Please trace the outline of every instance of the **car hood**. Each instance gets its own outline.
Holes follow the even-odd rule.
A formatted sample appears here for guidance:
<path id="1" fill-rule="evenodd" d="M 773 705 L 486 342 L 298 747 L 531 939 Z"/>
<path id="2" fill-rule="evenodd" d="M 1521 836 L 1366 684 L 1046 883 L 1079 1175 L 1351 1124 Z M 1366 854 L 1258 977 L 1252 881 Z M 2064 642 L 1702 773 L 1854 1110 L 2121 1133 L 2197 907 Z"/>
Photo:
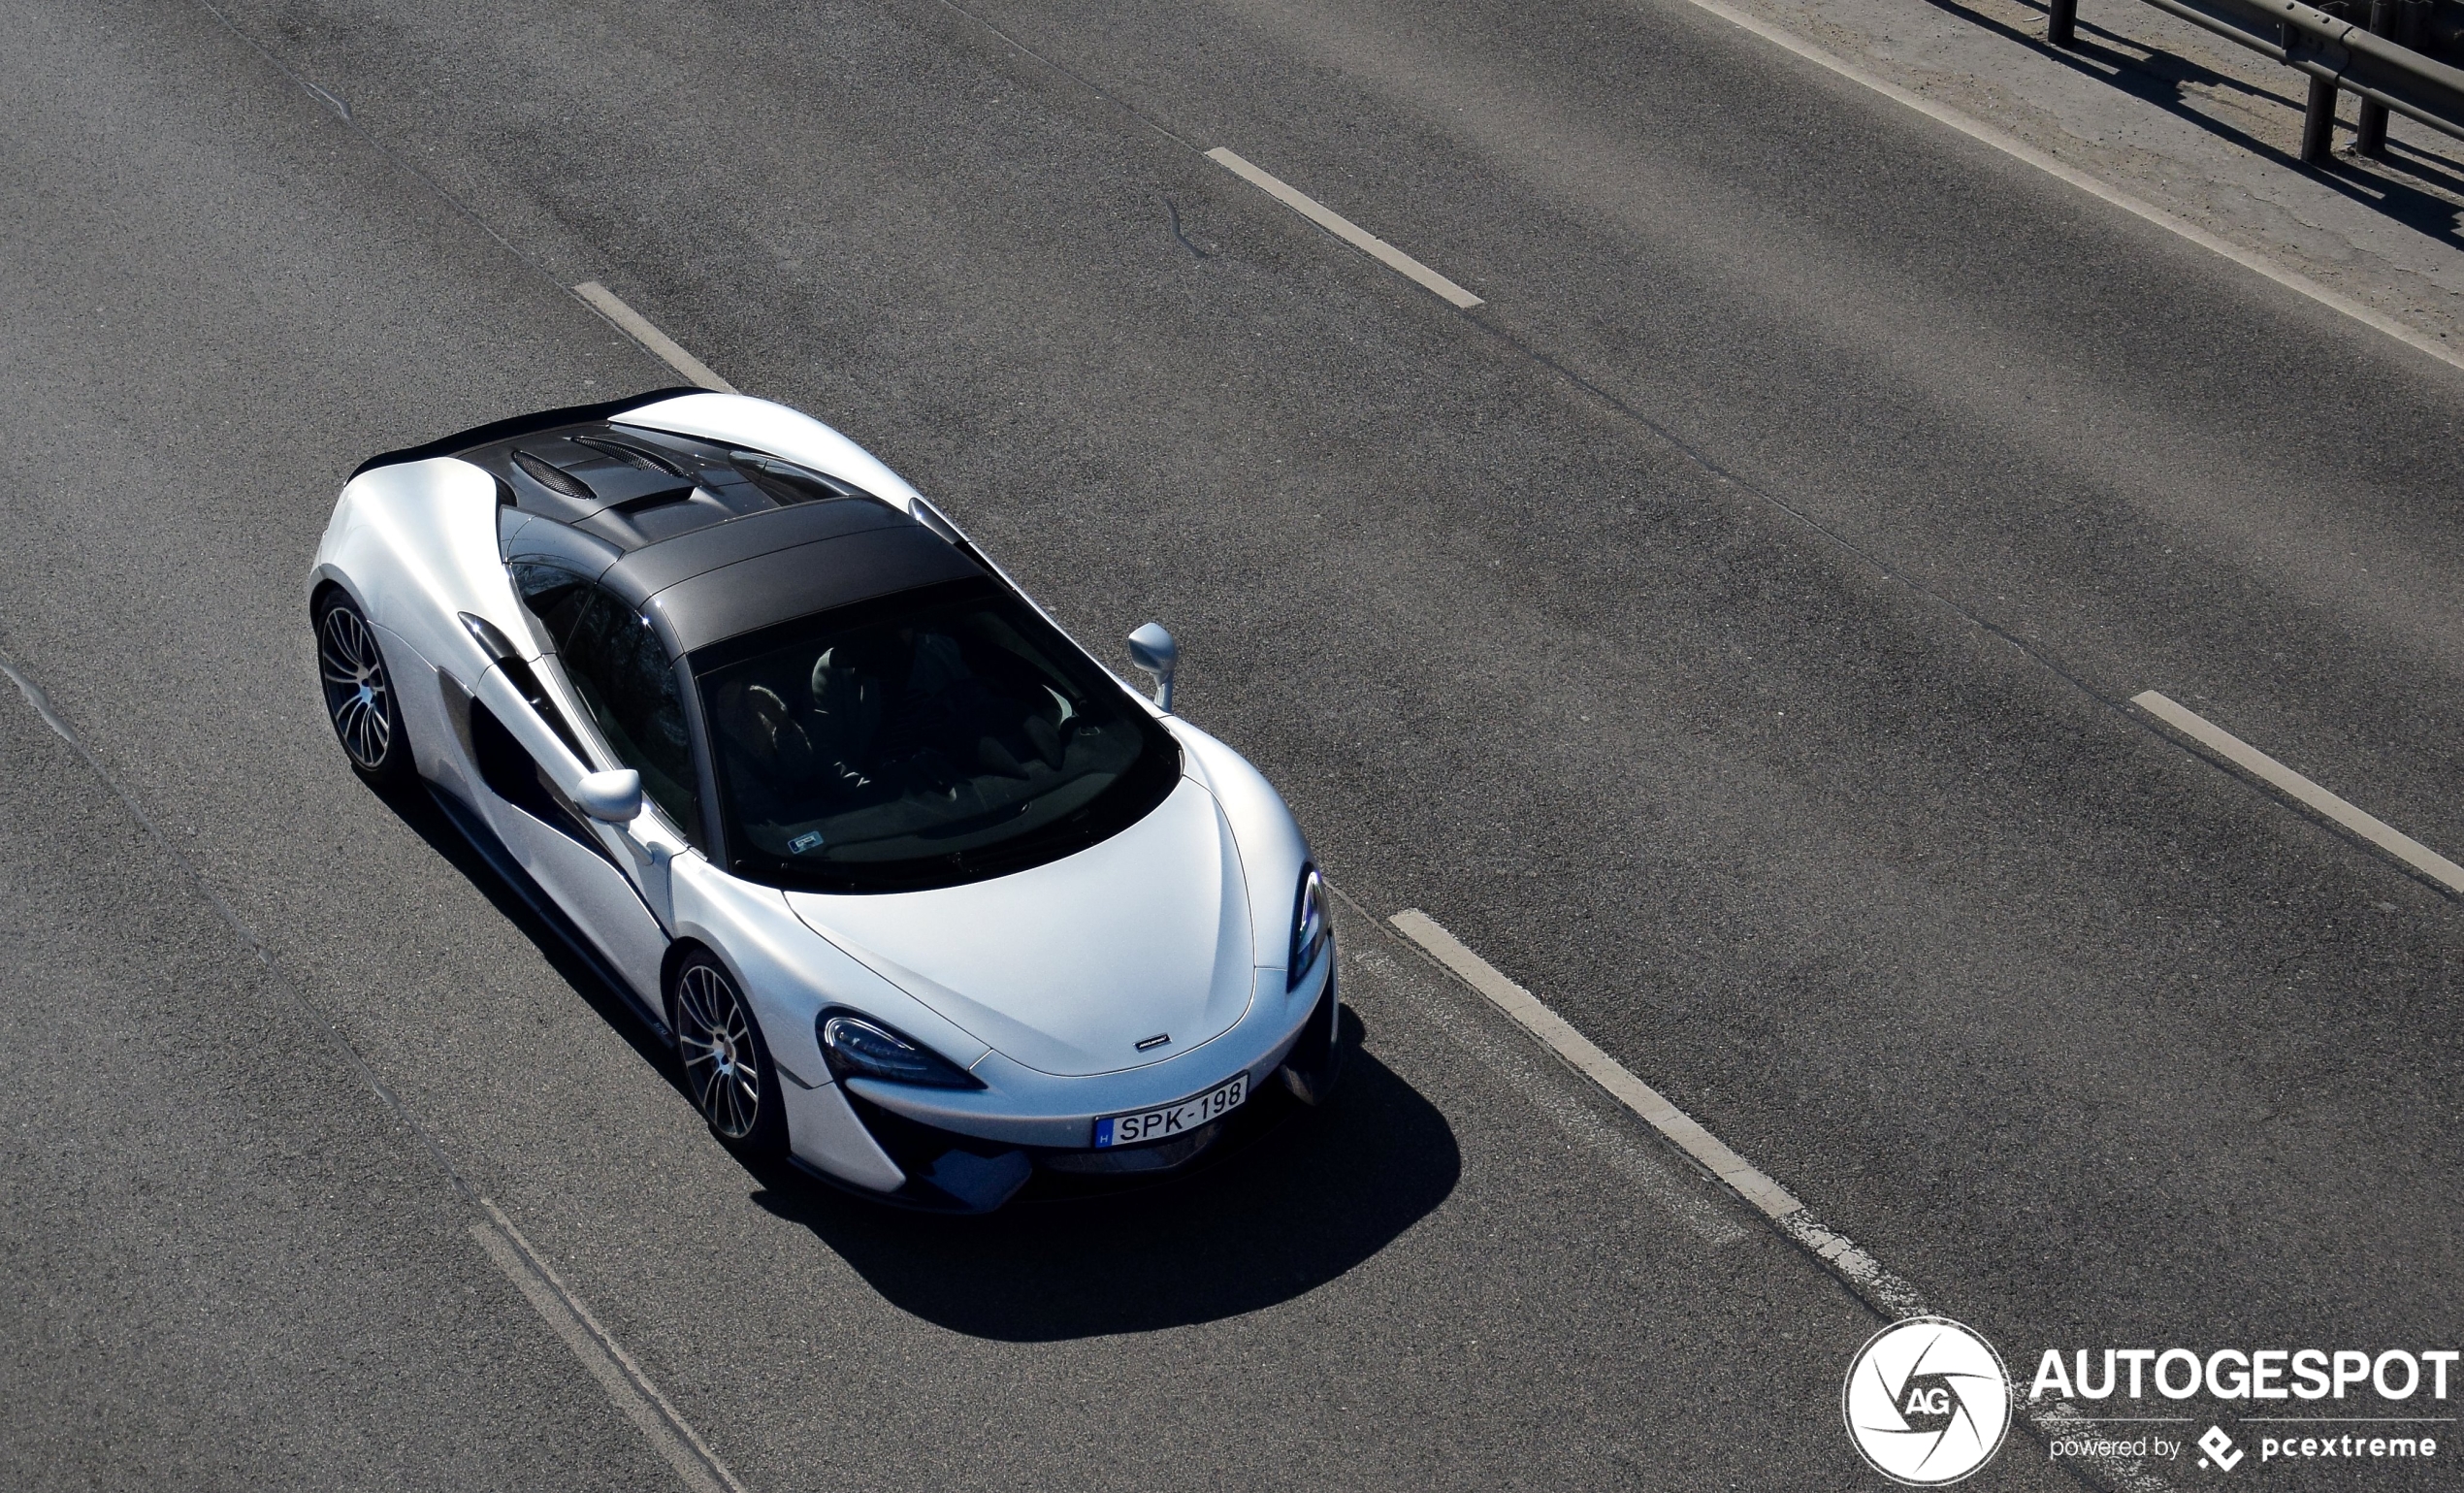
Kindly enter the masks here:
<path id="1" fill-rule="evenodd" d="M 966 885 L 919 893 L 855 895 L 790 893 L 788 901 L 805 925 L 1012 1060 L 1051 1075 L 1084 1076 L 1128 1069 L 1181 1055 L 1232 1027 L 1248 1010 L 1254 983 L 1248 903 L 1236 843 L 1212 793 L 1185 777 L 1165 801 L 1137 824 L 1098 845 L 1031 870 Z M 1170 1039 L 1142 1053 L 1137 1044 L 1161 1035 Z"/>

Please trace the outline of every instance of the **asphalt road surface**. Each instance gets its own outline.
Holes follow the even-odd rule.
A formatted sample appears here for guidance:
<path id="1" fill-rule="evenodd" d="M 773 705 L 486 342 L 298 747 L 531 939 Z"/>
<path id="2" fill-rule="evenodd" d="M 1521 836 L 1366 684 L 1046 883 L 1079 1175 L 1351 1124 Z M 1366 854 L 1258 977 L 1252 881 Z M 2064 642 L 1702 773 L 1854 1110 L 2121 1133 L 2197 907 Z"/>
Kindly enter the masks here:
<path id="1" fill-rule="evenodd" d="M 1 693 L 0 1486 L 678 1488 L 677 1467 L 487 1247 L 501 1214 L 743 1487 L 1838 1487 L 1873 1483 L 1838 1427 L 1838 1376 L 1882 1318 L 1822 1267 L 1377 922 L 1421 907 L 1927 1295 L 2001 1345 L 2393 1347 L 2458 1338 L 2458 909 L 2444 892 L 2158 730 L 2128 698 L 2157 689 L 2435 848 L 2464 850 L 2464 563 L 2453 475 L 2464 375 L 1674 0 L 1220 0 L 714 1 L 0 0 L 0 653 L 76 741 Z M 1278 781 L 1346 896 L 1345 971 L 1367 1055 L 1343 1104 L 1183 1185 L 952 1227 L 747 1173 L 711 1143 L 650 1040 L 430 815 L 361 788 L 320 719 L 301 581 L 340 480 L 364 456 L 505 414 L 676 381 L 568 291 L 600 280 L 737 386 L 809 409 L 883 455 L 1099 647 L 1155 616 L 1182 639 L 1182 709 Z M 1204 155 L 1228 146 L 1483 298 L 1462 311 L 1315 229 Z M 2022 1437 L 1978 1485 L 2072 1486 Z"/>

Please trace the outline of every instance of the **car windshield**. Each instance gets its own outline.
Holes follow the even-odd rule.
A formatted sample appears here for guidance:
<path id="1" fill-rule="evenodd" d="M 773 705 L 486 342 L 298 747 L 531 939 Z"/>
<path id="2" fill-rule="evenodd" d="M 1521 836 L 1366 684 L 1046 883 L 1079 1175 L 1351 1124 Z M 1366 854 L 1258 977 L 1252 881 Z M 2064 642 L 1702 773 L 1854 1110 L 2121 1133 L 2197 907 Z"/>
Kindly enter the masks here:
<path id="1" fill-rule="evenodd" d="M 730 869 L 751 880 L 816 891 L 903 891 L 989 878 L 1055 859 L 1105 838 L 1144 816 L 1170 793 L 1180 774 L 1179 747 L 1159 725 L 1029 606 L 987 584 L 968 581 L 845 608 L 702 650 L 692 661 L 711 736 Z"/>

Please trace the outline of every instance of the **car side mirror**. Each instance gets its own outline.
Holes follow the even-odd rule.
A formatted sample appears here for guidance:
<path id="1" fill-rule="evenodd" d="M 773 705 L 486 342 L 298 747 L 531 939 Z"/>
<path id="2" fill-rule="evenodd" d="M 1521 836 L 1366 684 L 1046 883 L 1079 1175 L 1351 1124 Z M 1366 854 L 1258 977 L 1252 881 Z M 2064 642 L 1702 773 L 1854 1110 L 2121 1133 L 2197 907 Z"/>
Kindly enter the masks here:
<path id="1" fill-rule="evenodd" d="M 1132 660 L 1140 669 L 1153 676 L 1157 685 L 1154 700 L 1159 709 L 1167 713 L 1173 710 L 1174 677 L 1178 654 L 1177 643 L 1172 634 L 1158 623 L 1150 621 L 1128 635 L 1128 644 Z"/>
<path id="2" fill-rule="evenodd" d="M 640 774 L 632 768 L 589 772 L 578 781 L 574 794 L 575 801 L 591 819 L 617 825 L 630 823 L 640 814 L 644 802 Z"/>

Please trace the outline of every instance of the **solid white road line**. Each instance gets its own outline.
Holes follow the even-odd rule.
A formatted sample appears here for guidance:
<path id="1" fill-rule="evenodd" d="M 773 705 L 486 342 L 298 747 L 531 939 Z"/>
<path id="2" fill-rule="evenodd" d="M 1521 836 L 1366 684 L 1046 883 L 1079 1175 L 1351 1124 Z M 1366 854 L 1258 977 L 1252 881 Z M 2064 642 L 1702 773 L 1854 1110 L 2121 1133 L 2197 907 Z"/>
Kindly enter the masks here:
<path id="1" fill-rule="evenodd" d="M 2133 698 L 2131 702 L 2158 720 L 2290 797 L 2379 847 L 2453 893 L 2464 893 L 2464 866 L 2460 866 L 2152 689 Z"/>
<path id="2" fill-rule="evenodd" d="M 1394 927 L 1464 980 L 1505 1013 L 1775 1220 L 1802 1211 L 1803 1205 L 1604 1052 L 1527 990 L 1495 969 L 1419 909 L 1409 909 L 1388 919 Z"/>
<path id="3" fill-rule="evenodd" d="M 1752 1225 L 1653 1138 L 1574 1092 L 1563 1063 L 1536 1046 L 1498 1042 L 1494 1011 L 1483 1001 L 1463 999 L 1462 984 L 1329 883 L 1345 912 L 1343 927 L 1372 926 L 1378 936 L 1347 935 L 1344 950 L 1348 1005 L 1366 989 L 1390 989 L 1415 1019 L 1448 1037 L 1514 1098 L 1555 1123 L 1564 1135 L 1713 1248 L 1732 1246 L 1747 1238 Z"/>
<path id="4" fill-rule="evenodd" d="M 695 385 L 717 392 L 731 394 L 740 392 L 600 283 L 592 280 L 572 287 L 575 294 Z"/>
<path id="5" fill-rule="evenodd" d="M 1225 147 L 1218 147 L 1207 152 L 1208 157 L 1269 194 L 1322 228 L 1463 309 L 1483 304 L 1481 299 Z"/>
<path id="6" fill-rule="evenodd" d="M 1716 0 L 1687 0 L 1693 6 L 2021 161 L 2451 367 L 2464 369 L 2464 355 L 2442 341 L 2369 308 L 2264 255 L 2229 242 L 2040 151 L 1984 122 L 1895 84 L 1811 43 Z"/>
<path id="7" fill-rule="evenodd" d="M 480 1199 L 495 1224 L 472 1223 L 470 1233 L 600 1384 L 616 1407 L 636 1425 L 694 1493 L 748 1493 L 742 1484 L 691 1427 L 634 1361 L 599 1323 L 491 1200 Z"/>
<path id="8" fill-rule="evenodd" d="M 1808 1252 L 1881 1315 L 1894 1319 L 1939 1314 L 1911 1283 L 1888 1270 L 1845 1235 L 1823 1224 L 1810 1210 L 1676 1109 L 1521 987 L 1491 966 L 1422 911 L 1408 908 L 1387 921 L 1399 932 L 1686 1152 L 1770 1217 L 1777 1229 Z M 2020 1402 L 2020 1414 L 2046 1441 L 2064 1437 L 2105 1440 L 2098 1422 L 2070 1400 L 2029 1400 Z M 2103 1485 L 2135 1493 L 2165 1493 L 2170 1485 L 2137 1458 L 2084 1454 L 2072 1460 L 2092 1469 Z"/>

